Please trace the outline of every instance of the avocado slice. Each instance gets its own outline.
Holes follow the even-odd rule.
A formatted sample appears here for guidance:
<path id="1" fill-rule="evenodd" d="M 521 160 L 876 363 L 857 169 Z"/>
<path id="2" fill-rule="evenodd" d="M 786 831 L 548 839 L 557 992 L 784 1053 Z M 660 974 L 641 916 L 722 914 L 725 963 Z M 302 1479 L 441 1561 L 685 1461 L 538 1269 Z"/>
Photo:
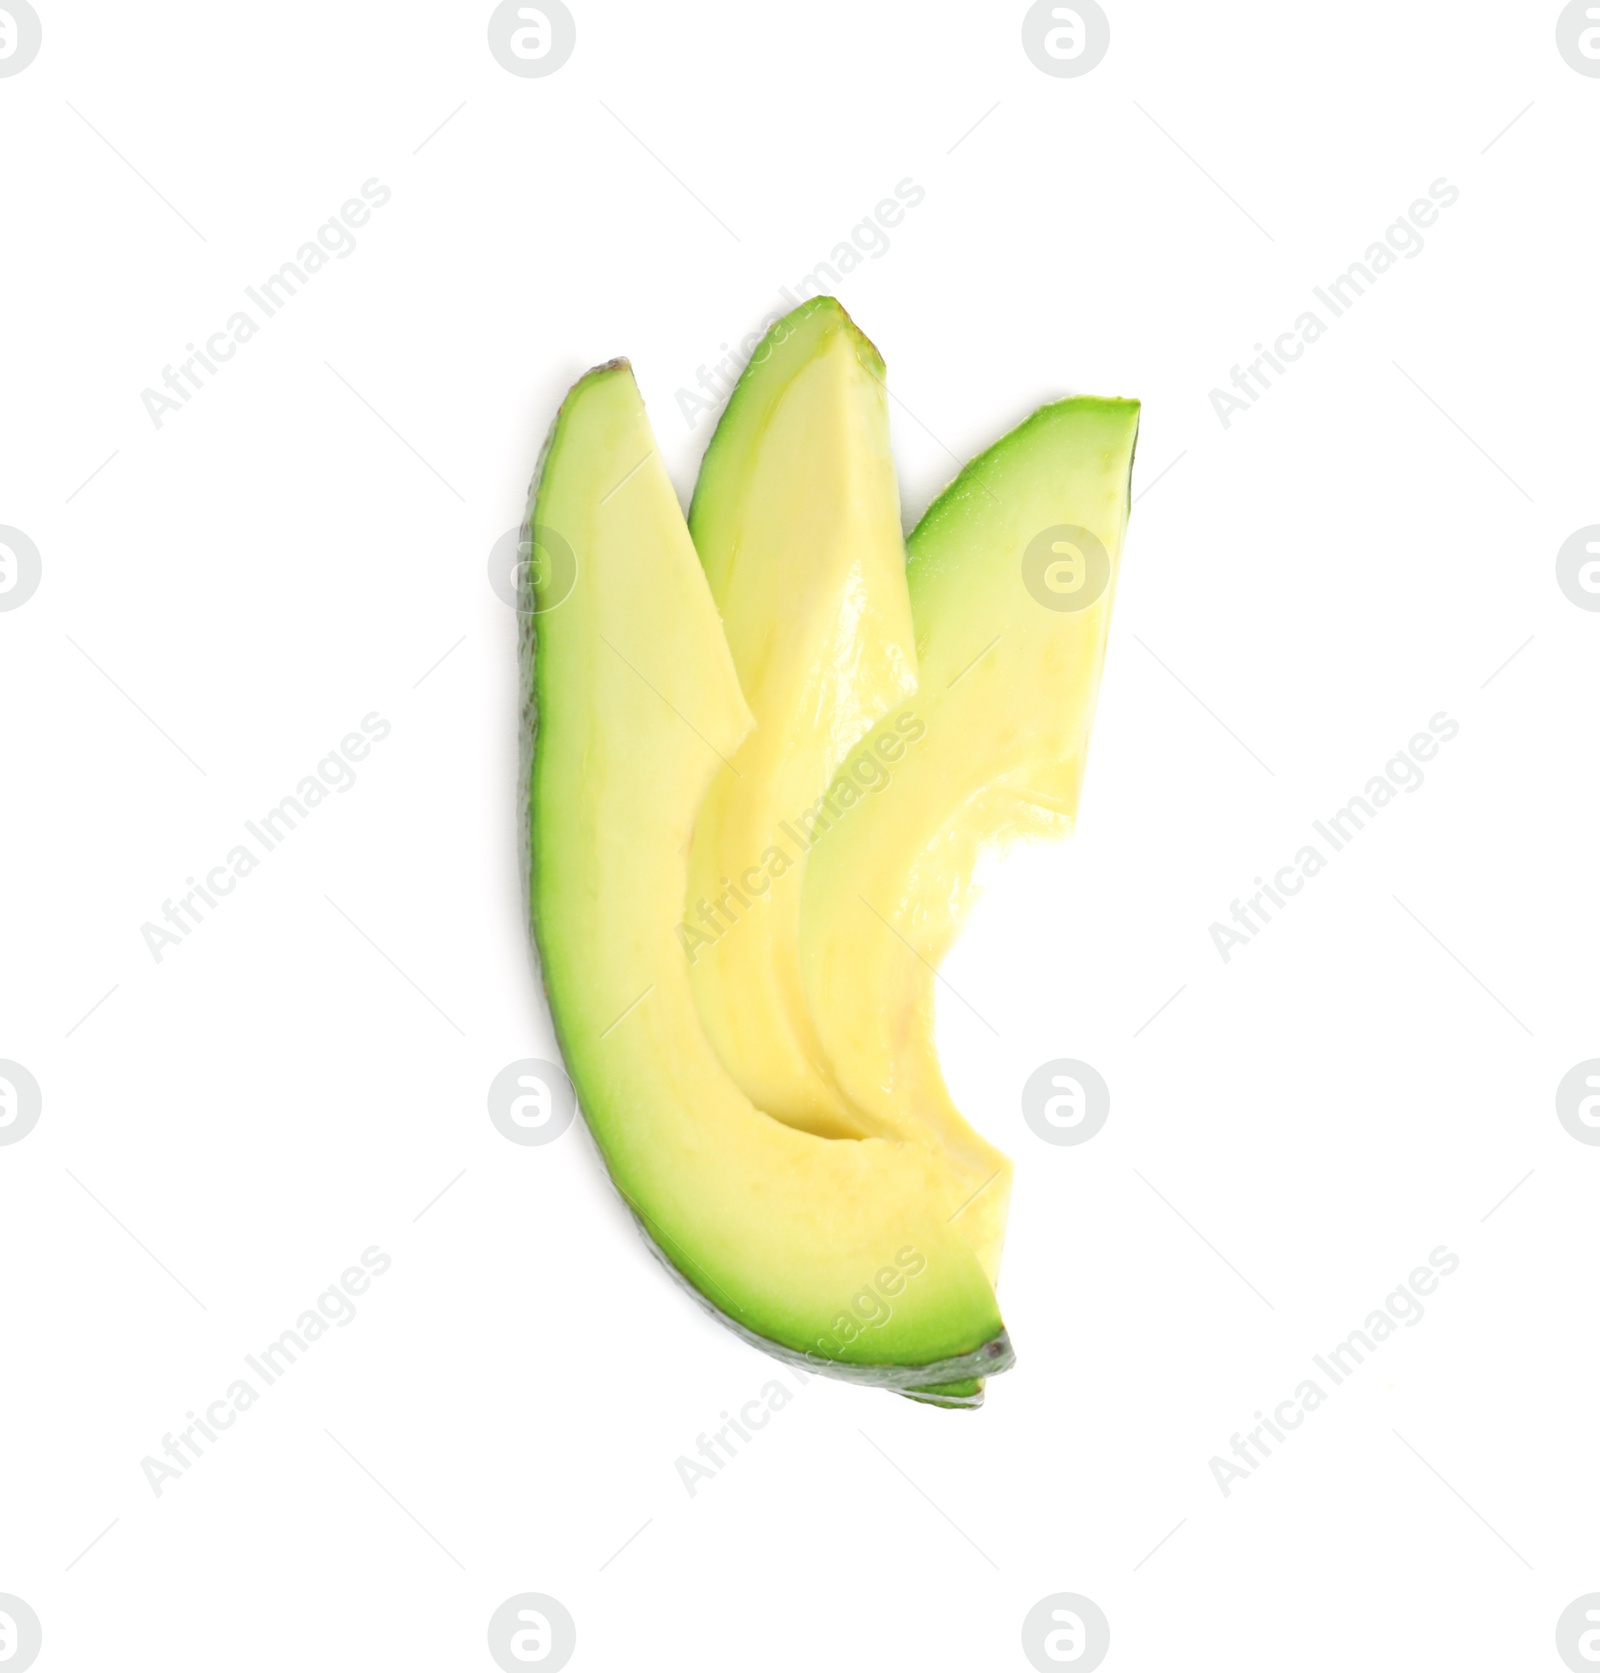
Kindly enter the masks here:
<path id="1" fill-rule="evenodd" d="M 688 522 L 756 725 L 709 789 L 695 828 L 682 939 L 706 1030 L 732 1076 L 759 1108 L 795 1127 L 829 1136 L 902 1138 L 937 1146 L 950 1176 L 947 1206 L 952 1214 L 987 1182 L 1002 1206 L 1009 1187 L 1010 1164 L 951 1108 L 926 1112 L 887 1099 L 864 1110 L 845 1097 L 830 1072 L 807 1006 L 799 958 L 801 888 L 810 849 L 825 845 L 891 777 L 881 751 L 899 751 L 917 716 L 908 709 L 900 732 L 875 737 L 870 768 L 839 788 L 834 777 L 856 743 L 887 713 L 907 703 L 917 689 L 911 613 L 882 358 L 833 297 L 810 300 L 775 324 L 744 370 L 703 461 Z M 993 1282 L 999 1248 L 978 1251 Z M 963 1235 L 980 1222 L 962 1219 Z"/>
<path id="2" fill-rule="evenodd" d="M 904 1397 L 921 1403 L 949 1409 L 978 1409 L 985 1403 L 986 1378 L 974 1377 L 937 1385 L 920 1385 L 915 1388 L 898 1390 Z"/>
<path id="3" fill-rule="evenodd" d="M 615 1185 L 664 1263 L 736 1331 L 782 1358 L 850 1380 L 907 1390 L 1004 1370 L 1012 1358 L 992 1288 L 971 1246 L 951 1222 L 940 1160 L 928 1146 L 890 1138 L 827 1138 L 775 1120 L 754 1105 L 728 1073 L 703 1028 L 679 936 L 695 815 L 709 787 L 729 769 L 752 724 L 716 609 L 626 361 L 596 368 L 573 387 L 556 418 L 531 494 L 523 607 L 527 869 L 531 925 L 557 1036 L 584 1115 Z"/>
<path id="4" fill-rule="evenodd" d="M 954 940 L 972 894 L 972 873 L 980 852 L 1018 838 L 1065 835 L 1075 817 L 1129 507 L 1129 483 L 1140 411 L 1137 401 L 1078 397 L 1047 405 L 971 462 L 929 508 L 908 540 L 908 576 L 919 664 L 919 691 L 882 729 L 915 712 L 927 732 L 897 767 L 891 783 L 812 854 L 805 879 L 800 936 L 808 1005 L 832 1073 L 848 1098 L 867 1113 L 889 1102 L 946 1121 L 953 1110 L 935 1051 L 933 971 Z M 1004 1196 L 983 1190 L 962 1212 L 976 1246 L 997 1251 L 1004 1224 Z"/>
<path id="5" fill-rule="evenodd" d="M 755 726 L 708 792 L 695 827 L 683 940 L 706 1029 L 733 1077 L 760 1108 L 793 1126 L 830 1136 L 859 1137 L 886 1129 L 850 1110 L 830 1078 L 805 1005 L 798 955 L 800 885 L 810 844 L 824 840 L 831 821 L 820 800 L 860 736 L 916 689 L 915 666 L 896 473 L 890 452 L 882 362 L 833 297 L 818 297 L 776 323 L 752 356 L 708 445 L 688 521 Z"/>

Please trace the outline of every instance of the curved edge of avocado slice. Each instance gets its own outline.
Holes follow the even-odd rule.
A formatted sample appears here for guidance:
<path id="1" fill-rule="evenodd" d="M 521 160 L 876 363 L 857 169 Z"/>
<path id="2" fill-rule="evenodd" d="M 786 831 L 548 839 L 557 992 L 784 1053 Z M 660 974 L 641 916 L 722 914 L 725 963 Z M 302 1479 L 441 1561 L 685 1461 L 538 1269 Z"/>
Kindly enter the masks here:
<path id="1" fill-rule="evenodd" d="M 834 296 L 823 294 L 805 302 L 772 324 L 746 363 L 707 444 L 686 520 L 715 592 L 719 587 L 729 545 L 715 525 L 721 520 L 718 501 L 737 504 L 738 496 L 720 492 L 724 478 L 735 478 L 743 473 L 796 369 L 818 353 L 828 332 L 840 330 L 869 376 L 886 389 L 886 370 L 882 355 Z M 772 376 L 758 376 L 768 361 L 772 361 Z"/>
<path id="2" fill-rule="evenodd" d="M 957 1382 L 898 1391 L 910 1400 L 944 1409 L 976 1410 L 985 1402 L 985 1378 L 978 1377 Z"/>
<path id="3" fill-rule="evenodd" d="M 518 774 L 516 792 L 520 902 L 531 969 L 545 997 L 545 1011 L 550 1012 L 549 997 L 534 927 L 532 822 L 528 816 L 532 796 L 538 727 L 538 691 L 536 673 L 536 588 L 530 562 L 538 489 L 566 407 L 583 386 L 601 375 L 624 369 L 632 371 L 628 357 L 618 356 L 589 368 L 565 393 L 546 431 L 533 467 L 518 533 L 518 563 L 515 574 L 518 639 Z"/>
<path id="4" fill-rule="evenodd" d="M 983 1404 L 983 1379 L 1013 1368 L 1015 1355 L 1006 1329 L 970 1353 L 920 1365 L 849 1363 L 800 1352 L 754 1331 L 715 1304 L 687 1277 L 628 1198 L 618 1191 L 646 1247 L 669 1274 L 703 1310 L 744 1341 L 793 1368 L 863 1386 L 881 1388 L 939 1405 L 974 1406 Z M 961 1397 L 975 1391 L 976 1398 Z"/>

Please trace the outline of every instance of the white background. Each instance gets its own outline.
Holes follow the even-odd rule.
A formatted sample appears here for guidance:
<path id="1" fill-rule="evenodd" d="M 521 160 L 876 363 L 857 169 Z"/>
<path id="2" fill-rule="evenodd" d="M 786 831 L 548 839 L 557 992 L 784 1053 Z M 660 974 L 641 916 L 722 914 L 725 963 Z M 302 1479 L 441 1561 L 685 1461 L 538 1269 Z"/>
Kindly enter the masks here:
<path id="1" fill-rule="evenodd" d="M 1110 53 L 1080 79 L 1042 75 L 1021 51 L 1021 5 L 574 5 L 577 51 L 549 78 L 515 78 L 486 49 L 487 5 L 122 6 L 41 1 L 44 50 L 0 91 L 4 216 L 0 517 L 39 545 L 43 584 L 0 624 L 5 873 L 0 1048 L 44 1088 L 37 1130 L 0 1153 L 0 1583 L 43 1620 L 42 1669 L 490 1668 L 485 1623 L 510 1593 L 549 1592 L 575 1616 L 578 1668 L 1022 1667 L 1021 1618 L 1047 1592 L 1086 1593 L 1111 1621 L 1110 1669 L 1556 1668 L 1556 1616 L 1600 1581 L 1594 1391 L 1599 1158 L 1556 1122 L 1556 1081 L 1600 1050 L 1595 747 L 1600 621 L 1557 590 L 1556 548 L 1600 514 L 1594 325 L 1600 87 L 1560 59 L 1552 4 L 1112 5 Z M 1079 390 L 1144 400 L 1133 517 L 1078 837 L 1004 866 L 944 973 L 998 1034 L 942 992 L 939 1042 L 957 1101 L 1018 1163 L 1002 1300 L 1019 1361 L 970 1415 L 815 1380 L 691 1500 L 673 1464 L 778 1369 L 696 1311 L 635 1239 L 580 1125 L 546 1148 L 512 1146 L 488 1122 L 485 1088 L 507 1061 L 554 1050 L 521 927 L 516 864 L 514 620 L 486 579 L 562 390 L 592 362 L 629 354 L 685 497 L 711 424 L 689 428 L 673 398 L 909 175 L 927 198 L 837 292 L 887 358 L 907 526 L 963 460 L 1044 400 Z M 1207 931 L 1441 710 L 1461 735 L 1259 938 L 1224 965 Z M 394 730 L 337 794 L 158 965 L 139 931 L 374 709 Z M 1207 1465 L 1442 1243 L 1461 1268 L 1269 1461 L 1225 1499 Z M 1224 430 L 1207 397 L 1442 176 L 1461 199 L 1259 404 Z M 374 1243 L 394 1264 L 337 1328 L 157 1499 L 139 1466 Z M 139 397 L 374 176 L 393 199 L 184 409 L 155 428 Z M 1089 1060 L 1112 1086 L 1112 1118 L 1091 1144 L 1051 1148 L 1021 1121 L 1022 1082 L 1053 1057 Z"/>

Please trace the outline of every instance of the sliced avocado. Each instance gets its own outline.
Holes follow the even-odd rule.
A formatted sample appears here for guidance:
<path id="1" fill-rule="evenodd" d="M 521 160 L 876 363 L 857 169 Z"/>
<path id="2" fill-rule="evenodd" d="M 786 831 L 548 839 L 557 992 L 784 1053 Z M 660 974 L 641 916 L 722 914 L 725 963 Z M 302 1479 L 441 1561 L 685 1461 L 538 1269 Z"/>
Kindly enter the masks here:
<path id="1" fill-rule="evenodd" d="M 953 1409 L 977 1409 L 984 1404 L 985 1378 L 969 1378 L 955 1382 L 898 1390 L 904 1397 L 926 1404 Z"/>
<path id="2" fill-rule="evenodd" d="M 939 1159 L 924 1145 L 880 1138 L 828 1139 L 776 1121 L 754 1106 L 729 1075 L 703 1029 L 679 937 L 694 816 L 710 784 L 728 768 L 752 725 L 713 601 L 626 362 L 610 363 L 575 384 L 556 419 L 533 490 L 527 538 L 534 555 L 523 600 L 529 909 L 557 1037 L 583 1112 L 615 1184 L 661 1258 L 714 1312 L 762 1347 L 836 1376 L 903 1389 L 1004 1370 L 1011 1358 L 993 1291 L 971 1247 L 950 1223 Z M 852 1305 L 872 1288 L 894 1295 L 893 1307 Z"/>
<path id="3" fill-rule="evenodd" d="M 797 952 L 801 883 L 809 844 L 825 839 L 831 820 L 820 801 L 851 748 L 874 723 L 913 692 L 916 684 L 897 479 L 890 450 L 882 360 L 832 297 L 818 297 L 776 323 L 749 361 L 708 446 L 688 519 L 755 727 L 707 794 L 695 827 L 683 939 L 706 1028 L 734 1079 L 762 1109 L 793 1126 L 835 1137 L 885 1131 L 850 1112 L 827 1074 L 805 1005 Z"/>
<path id="4" fill-rule="evenodd" d="M 969 464 L 929 508 L 908 541 L 908 580 L 916 629 L 920 690 L 881 729 L 912 713 L 926 726 L 885 787 L 812 854 L 805 881 L 800 942 L 808 1003 L 832 1073 L 851 1102 L 869 1112 L 887 1103 L 928 1113 L 953 1111 L 935 1051 L 933 972 L 959 932 L 979 852 L 1018 837 L 1065 834 L 1075 816 L 1129 506 L 1129 481 L 1138 423 L 1138 402 L 1084 397 L 1047 405 Z M 1004 1199 L 984 1190 L 964 1209 L 976 1247 L 997 1249 L 1004 1225 Z"/>
<path id="5" fill-rule="evenodd" d="M 885 1100 L 864 1111 L 844 1096 L 830 1073 L 806 1003 L 799 956 L 801 887 L 808 856 L 879 792 L 892 773 L 881 754 L 902 747 L 897 734 L 875 735 L 872 767 L 841 788 L 834 777 L 856 742 L 916 690 L 910 603 L 881 357 L 834 298 L 821 296 L 779 320 L 747 365 L 707 451 L 690 514 L 690 526 L 756 726 L 713 782 L 697 819 L 684 924 L 681 934 L 706 1029 L 734 1079 L 758 1106 L 791 1125 L 828 1136 L 879 1136 L 934 1144 L 947 1164 L 951 1216 L 985 1185 L 1003 1212 L 1011 1165 L 950 1107 L 930 1111 Z M 979 1249 L 993 1280 L 999 1249 Z M 963 1236 L 982 1227 L 974 1216 L 957 1222 Z"/>

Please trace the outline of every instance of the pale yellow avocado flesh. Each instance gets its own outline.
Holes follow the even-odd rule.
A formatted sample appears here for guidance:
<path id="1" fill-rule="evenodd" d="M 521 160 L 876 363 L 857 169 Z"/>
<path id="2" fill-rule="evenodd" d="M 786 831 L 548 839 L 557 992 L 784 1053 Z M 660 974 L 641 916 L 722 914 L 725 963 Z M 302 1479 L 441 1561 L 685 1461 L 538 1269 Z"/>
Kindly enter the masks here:
<path id="1" fill-rule="evenodd" d="M 710 790 L 697 820 L 682 938 L 708 1033 L 734 1078 L 760 1107 L 795 1126 L 821 1134 L 902 1138 L 934 1147 L 948 1177 L 946 1206 L 994 1281 L 1010 1181 L 1010 1161 L 978 1135 L 948 1102 L 929 1107 L 883 1099 L 861 1109 L 842 1093 L 826 1063 L 807 1004 L 799 957 L 801 887 L 809 859 L 882 793 L 895 769 L 884 758 L 915 746 L 922 729 L 913 705 L 844 785 L 834 776 L 863 734 L 916 690 L 911 614 L 881 358 L 834 298 L 805 304 L 776 325 L 748 365 L 705 454 L 689 522 L 756 725 Z M 962 1205 L 984 1195 L 985 1213 L 961 1218 Z"/>
<path id="2" fill-rule="evenodd" d="M 819 803 L 853 744 L 916 686 L 896 473 L 890 451 L 881 361 L 834 300 L 823 297 L 779 321 L 752 358 L 707 450 L 690 513 L 690 526 L 755 726 L 707 794 L 696 823 L 683 939 L 706 1028 L 733 1077 L 763 1109 L 794 1126 L 835 1136 L 876 1131 L 847 1108 L 826 1071 L 806 1007 L 798 951 L 801 882 L 810 845 L 825 839 L 831 818 Z"/>
<path id="3" fill-rule="evenodd" d="M 679 934 L 694 820 L 707 791 L 737 755 L 752 725 L 710 592 L 626 363 L 612 363 L 578 382 L 559 413 L 536 484 L 530 536 L 535 553 L 570 548 L 577 578 L 564 599 L 553 590 L 559 565 L 533 564 L 524 615 L 531 755 L 528 784 L 530 910 L 552 1017 L 581 1107 L 618 1189 L 670 1266 L 734 1327 L 773 1351 L 808 1357 L 814 1368 L 903 1389 L 1001 1370 L 1011 1362 L 992 1288 L 977 1256 L 949 1215 L 949 1177 L 935 1148 L 898 1139 L 827 1139 L 775 1120 L 753 1105 L 727 1071 L 702 1024 Z"/>
<path id="4" fill-rule="evenodd" d="M 932 506 L 910 538 L 908 574 L 917 636 L 919 690 L 902 711 L 918 715 L 927 733 L 895 768 L 892 782 L 813 853 L 806 877 L 800 936 L 808 1005 L 832 1073 L 851 1103 L 864 1111 L 910 1108 L 947 1118 L 953 1111 L 934 1045 L 934 971 L 954 940 L 970 899 L 973 870 L 980 853 L 1020 837 L 1064 835 L 1075 818 L 1128 512 L 1128 487 L 1139 413 L 1137 402 L 1077 398 L 1045 407 L 970 465 Z M 1005 1219 L 1005 1199 L 989 1189 L 963 1210 L 975 1246 L 997 1256 Z"/>

